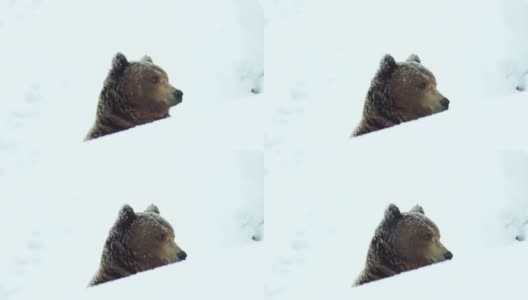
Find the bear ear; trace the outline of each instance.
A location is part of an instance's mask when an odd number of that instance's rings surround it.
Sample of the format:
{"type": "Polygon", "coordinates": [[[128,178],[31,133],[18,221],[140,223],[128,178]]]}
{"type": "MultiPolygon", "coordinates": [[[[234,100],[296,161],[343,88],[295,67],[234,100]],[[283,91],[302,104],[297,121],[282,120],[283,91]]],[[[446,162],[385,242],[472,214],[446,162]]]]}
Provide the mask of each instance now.
{"type": "Polygon", "coordinates": [[[118,52],[114,57],[112,62],[112,66],[111,75],[115,77],[116,76],[122,74],[128,65],[128,62],[126,57],[120,52],[118,52]]]}
{"type": "Polygon", "coordinates": [[[154,213],[158,214],[158,215],[160,214],[159,210],[157,206],[153,204],[149,205],[147,209],[146,208],[145,212],[154,213]]]}
{"type": "Polygon", "coordinates": [[[395,60],[390,54],[386,54],[382,59],[380,63],[380,70],[383,75],[386,76],[390,75],[396,69],[397,65],[396,61],[395,60]]]}
{"type": "Polygon", "coordinates": [[[401,213],[398,207],[394,204],[390,204],[386,209],[384,215],[384,221],[387,224],[391,225],[398,221],[401,217],[401,213]]]}
{"type": "Polygon", "coordinates": [[[144,55],[142,59],[141,60],[146,62],[153,63],[153,61],[151,57],[147,55],[144,55]]]}
{"type": "Polygon", "coordinates": [[[411,212],[419,213],[423,215],[425,215],[423,208],[419,205],[415,205],[410,211],[411,212]]]}
{"type": "Polygon", "coordinates": [[[409,62],[415,62],[420,64],[421,62],[420,58],[415,54],[411,54],[407,59],[406,61],[409,62]]]}
{"type": "Polygon", "coordinates": [[[136,215],[132,207],[127,204],[125,204],[120,210],[118,218],[117,223],[119,227],[124,228],[128,227],[135,219],[136,215]]]}

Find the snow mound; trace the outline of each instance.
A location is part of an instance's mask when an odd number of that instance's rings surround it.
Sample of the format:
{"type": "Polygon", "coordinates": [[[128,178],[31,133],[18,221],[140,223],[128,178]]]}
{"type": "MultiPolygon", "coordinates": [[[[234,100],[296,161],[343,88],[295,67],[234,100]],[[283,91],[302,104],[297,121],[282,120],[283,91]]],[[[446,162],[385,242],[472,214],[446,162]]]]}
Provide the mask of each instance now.
{"type": "Polygon", "coordinates": [[[467,2],[437,1],[425,4],[414,0],[361,2],[301,0],[269,3],[266,62],[266,95],[274,104],[273,122],[270,132],[272,149],[268,159],[270,172],[266,190],[266,210],[273,213],[272,221],[266,223],[266,234],[273,239],[270,249],[273,271],[266,293],[272,299],[369,299],[393,296],[411,289],[416,293],[405,293],[405,298],[472,294],[477,287],[484,287],[476,293],[483,299],[495,299],[497,295],[523,295],[519,272],[525,267],[514,261],[525,261],[526,244],[518,242],[526,236],[528,192],[524,184],[528,179],[528,141],[525,137],[527,101],[527,92],[520,93],[514,88],[518,83],[507,72],[509,65],[522,70],[527,56],[522,52],[526,27],[519,16],[506,22],[508,12],[518,14],[526,1],[471,1],[467,2]],[[350,135],[361,118],[365,96],[382,56],[391,53],[397,61],[402,61],[412,53],[418,54],[423,64],[436,75],[439,91],[452,101],[448,111],[352,139],[350,135]],[[363,268],[370,241],[388,203],[395,203],[404,212],[419,203],[440,229],[443,244],[453,252],[454,260],[354,289],[351,285],[363,268]],[[287,43],[293,36],[296,43],[287,43]]]}
{"type": "Polygon", "coordinates": [[[23,0],[0,2],[0,33],[4,47],[0,51],[5,60],[0,73],[0,81],[6,83],[0,92],[0,187],[5,215],[0,222],[0,231],[4,241],[0,259],[0,299],[24,299],[47,298],[61,299],[130,298],[173,294],[191,299],[202,299],[224,295],[232,299],[258,298],[262,293],[262,270],[263,242],[254,242],[251,237],[263,234],[263,97],[250,92],[259,83],[263,67],[263,13],[257,1],[222,1],[210,0],[137,3],[126,1],[74,3],[68,1],[23,0]],[[81,142],[93,123],[99,94],[114,55],[118,51],[135,61],[147,54],[167,72],[171,83],[185,93],[183,103],[171,109],[171,117],[87,142],[81,142]],[[188,260],[89,289],[85,288],[98,268],[104,242],[121,206],[126,203],[140,212],[153,202],[158,206],[163,217],[174,226],[177,242],[188,254],[188,260]],[[232,269],[234,274],[230,277],[223,275],[232,269]]]}

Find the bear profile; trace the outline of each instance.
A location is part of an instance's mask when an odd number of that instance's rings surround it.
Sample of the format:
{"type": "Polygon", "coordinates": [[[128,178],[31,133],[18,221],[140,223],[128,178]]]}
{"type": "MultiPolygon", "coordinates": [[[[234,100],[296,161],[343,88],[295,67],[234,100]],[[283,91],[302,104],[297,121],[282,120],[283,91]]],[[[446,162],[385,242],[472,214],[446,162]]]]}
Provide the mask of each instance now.
{"type": "Polygon", "coordinates": [[[154,205],[150,205],[144,212],[135,213],[133,209],[128,205],[124,205],[121,209],[117,220],[114,224],[110,231],[104,246],[99,268],[89,285],[92,286],[131,275],[133,274],[180,261],[185,260],[187,255],[174,241],[174,231],[172,227],[165,219],[160,216],[158,208],[154,205]]]}
{"type": "Polygon", "coordinates": [[[365,267],[354,283],[355,286],[392,276],[407,271],[451,259],[453,255],[440,241],[440,233],[438,228],[435,223],[425,216],[424,211],[420,206],[416,205],[408,212],[402,213],[395,204],[390,204],[385,211],[383,220],[376,229],[370,244],[367,256],[365,267]]]}
{"type": "Polygon", "coordinates": [[[436,89],[437,84],[435,76],[421,64],[420,58],[412,53],[405,62],[397,63],[391,55],[386,54],[381,61],[379,69],[371,82],[364,105],[362,119],[351,136],[354,137],[389,127],[444,111],[449,108],[449,100],[436,89]]]}
{"type": "Polygon", "coordinates": [[[153,63],[152,59],[148,56],[144,56],[140,61],[130,62],[122,53],[117,53],[113,59],[112,66],[104,82],[103,88],[100,94],[97,109],[95,123],[84,139],[89,140],[131,128],[135,126],[151,122],[168,117],[170,108],[182,102],[183,92],[170,85],[167,73],[161,68],[153,63]]]}

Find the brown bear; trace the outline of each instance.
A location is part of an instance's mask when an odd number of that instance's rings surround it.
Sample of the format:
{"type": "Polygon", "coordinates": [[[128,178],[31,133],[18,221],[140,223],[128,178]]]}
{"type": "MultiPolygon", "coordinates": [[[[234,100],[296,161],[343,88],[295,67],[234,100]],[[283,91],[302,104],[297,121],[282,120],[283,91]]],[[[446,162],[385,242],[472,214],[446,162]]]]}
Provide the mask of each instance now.
{"type": "Polygon", "coordinates": [[[95,122],[92,128],[86,136],[84,140],[91,140],[109,134],[128,129],[135,126],[151,122],[168,117],[170,108],[182,102],[183,92],[175,88],[170,84],[166,71],[154,64],[150,57],[145,56],[139,61],[131,62],[121,53],[117,53],[113,59],[112,66],[104,83],[99,99],[95,122]]]}
{"type": "Polygon", "coordinates": [[[174,241],[174,231],[172,227],[165,219],[160,216],[158,208],[154,205],[150,205],[144,212],[135,213],[133,209],[128,205],[124,205],[119,213],[118,219],[110,230],[109,235],[104,246],[99,269],[88,286],[92,286],[131,275],[140,272],[186,259],[187,255],[174,241]]]}
{"type": "Polygon", "coordinates": [[[386,54],[381,61],[379,69],[372,81],[365,100],[362,118],[352,135],[354,137],[374,131],[386,128],[405,122],[413,120],[447,110],[449,106],[449,100],[440,93],[436,87],[437,83],[434,75],[426,68],[422,65],[418,56],[412,53],[405,62],[397,63],[391,55],[386,54]]]}
{"type": "Polygon", "coordinates": [[[396,205],[390,204],[385,211],[384,218],[377,228],[370,244],[365,267],[354,283],[355,286],[388,277],[407,271],[415,269],[435,263],[451,259],[453,255],[440,241],[440,233],[438,228],[435,223],[425,216],[424,211],[420,206],[416,205],[408,213],[401,213],[396,205]]]}

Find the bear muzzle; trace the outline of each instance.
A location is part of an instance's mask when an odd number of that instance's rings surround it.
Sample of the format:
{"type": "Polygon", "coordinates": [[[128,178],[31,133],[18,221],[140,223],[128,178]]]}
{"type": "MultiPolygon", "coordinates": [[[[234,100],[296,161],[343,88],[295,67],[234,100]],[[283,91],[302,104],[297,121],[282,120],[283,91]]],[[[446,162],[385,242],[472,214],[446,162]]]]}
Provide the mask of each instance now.
{"type": "Polygon", "coordinates": [[[183,94],[183,92],[179,90],[175,90],[172,94],[171,100],[172,100],[170,104],[172,106],[174,106],[182,102],[183,94]]]}
{"type": "Polygon", "coordinates": [[[178,253],[177,256],[180,261],[183,260],[185,260],[187,256],[186,252],[184,251],[182,251],[178,253]]]}
{"type": "Polygon", "coordinates": [[[449,251],[448,251],[444,253],[443,256],[446,260],[451,260],[453,258],[453,254],[449,251]]]}
{"type": "Polygon", "coordinates": [[[450,101],[446,98],[444,98],[440,100],[440,103],[444,109],[445,107],[446,111],[449,107],[450,101]]]}

